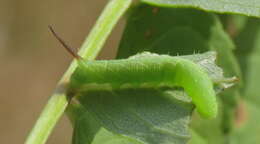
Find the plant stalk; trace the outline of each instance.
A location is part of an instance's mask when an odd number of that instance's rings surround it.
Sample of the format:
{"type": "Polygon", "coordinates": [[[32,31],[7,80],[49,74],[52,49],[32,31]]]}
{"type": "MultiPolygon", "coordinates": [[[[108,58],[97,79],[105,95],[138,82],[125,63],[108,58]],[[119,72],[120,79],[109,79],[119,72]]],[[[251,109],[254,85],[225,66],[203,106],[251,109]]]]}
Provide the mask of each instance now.
{"type": "MultiPolygon", "coordinates": [[[[74,59],[67,71],[66,71],[57,85],[57,87],[47,103],[40,116],[30,133],[26,140],[25,144],[44,144],[47,140],[50,134],[57,122],[60,118],[64,112],[69,103],[69,99],[67,98],[65,85],[68,83],[71,75],[77,67],[77,63],[74,59]]],[[[94,60],[102,48],[106,40],[120,18],[127,10],[130,7],[132,0],[110,0],[104,9],[101,15],[98,19],[92,30],[80,49],[78,54],[82,57],[87,60],[94,60]]]]}

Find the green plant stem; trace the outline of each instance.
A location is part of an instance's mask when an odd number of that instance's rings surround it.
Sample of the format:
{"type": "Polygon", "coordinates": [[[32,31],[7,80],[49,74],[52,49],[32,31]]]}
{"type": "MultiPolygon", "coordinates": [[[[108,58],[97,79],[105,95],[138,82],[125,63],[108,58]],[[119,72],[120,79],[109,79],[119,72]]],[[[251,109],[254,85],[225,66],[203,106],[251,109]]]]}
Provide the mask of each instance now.
{"type": "MultiPolygon", "coordinates": [[[[68,82],[71,75],[74,71],[76,69],[77,65],[76,61],[74,60],[59,82],[56,89],[41,114],[35,125],[31,131],[25,143],[26,144],[43,144],[47,141],[48,137],[53,129],[57,122],[64,112],[69,102],[69,100],[66,95],[66,91],[65,86],[68,82]]],[[[124,14],[131,4],[132,0],[110,0],[100,16],[92,30],[80,49],[79,54],[81,56],[85,59],[91,60],[95,59],[98,54],[103,46],[107,38],[118,21],[120,17],[124,14]]]]}

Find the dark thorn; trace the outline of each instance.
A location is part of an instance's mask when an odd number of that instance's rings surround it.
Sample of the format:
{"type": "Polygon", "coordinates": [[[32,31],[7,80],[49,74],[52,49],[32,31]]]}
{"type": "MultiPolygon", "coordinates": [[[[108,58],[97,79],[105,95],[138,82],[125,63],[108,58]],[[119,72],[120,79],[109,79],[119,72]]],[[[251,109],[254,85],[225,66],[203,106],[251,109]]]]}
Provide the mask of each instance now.
{"type": "Polygon", "coordinates": [[[65,43],[65,41],[60,38],[62,37],[59,37],[57,33],[56,33],[52,27],[53,26],[48,25],[48,27],[52,33],[55,37],[63,46],[74,58],[78,59],[82,59],[82,57],[80,57],[77,53],[76,51],[75,53],[75,50],[65,43]]]}

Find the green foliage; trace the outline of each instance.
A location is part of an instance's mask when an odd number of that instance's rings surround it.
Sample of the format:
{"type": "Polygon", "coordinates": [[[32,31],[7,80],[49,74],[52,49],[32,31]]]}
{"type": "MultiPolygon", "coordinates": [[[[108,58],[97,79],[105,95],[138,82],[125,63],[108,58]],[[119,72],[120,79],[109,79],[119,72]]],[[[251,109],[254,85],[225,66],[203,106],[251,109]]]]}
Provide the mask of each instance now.
{"type": "MultiPolygon", "coordinates": [[[[219,19],[216,15],[192,9],[157,8],[145,5],[141,5],[134,10],[128,20],[124,35],[118,52],[118,57],[123,58],[142,51],[149,51],[164,54],[162,53],[167,53],[171,55],[179,55],[190,54],[198,52],[204,52],[210,50],[214,50],[218,52],[218,56],[217,61],[221,67],[223,67],[226,76],[240,76],[240,70],[233,53],[234,47],[235,47],[232,41],[223,29],[219,19]]],[[[221,99],[223,99],[223,106],[221,115],[216,123],[208,121],[208,123],[217,125],[214,131],[220,135],[222,131],[229,131],[232,126],[232,120],[237,98],[238,88],[234,88],[221,94],[221,99]]],[[[204,120],[195,120],[202,129],[200,133],[207,135],[211,134],[205,129],[207,124],[204,120]]],[[[208,127],[209,131],[213,131],[211,127],[208,127]]]]}
{"type": "MultiPolygon", "coordinates": [[[[136,89],[116,91],[94,91],[79,94],[78,98],[80,103],[100,124],[102,128],[115,134],[124,136],[125,141],[131,140],[146,144],[165,143],[174,143],[181,144],[186,143],[193,144],[208,143],[212,144],[231,143],[235,142],[239,136],[244,134],[234,126],[240,95],[240,88],[238,84],[237,86],[220,93],[219,100],[220,106],[220,112],[217,118],[212,120],[206,120],[198,117],[196,113],[193,117],[189,117],[192,111],[192,104],[178,99],[185,97],[186,94],[178,89],[140,89],[136,89]],[[190,125],[192,136],[190,139],[187,127],[190,125]],[[184,108],[182,103],[186,103],[191,109],[184,108]],[[181,118],[177,118],[179,113],[182,113],[181,118]],[[167,99],[169,95],[169,91],[171,99],[167,99]],[[172,106],[176,108],[169,108],[172,106]]],[[[145,51],[154,52],[159,54],[182,55],[206,52],[206,51],[213,50],[217,52],[217,62],[224,70],[224,74],[229,77],[236,76],[241,77],[239,65],[234,54],[235,45],[230,37],[223,28],[228,29],[229,20],[232,20],[233,24],[237,31],[243,33],[246,21],[245,17],[233,16],[228,16],[224,19],[214,14],[188,8],[161,8],[141,4],[131,9],[128,17],[126,26],[118,51],[117,58],[125,58],[145,51]]],[[[215,82],[217,91],[224,86],[228,86],[224,79],[222,71],[214,65],[214,57],[206,55],[199,55],[189,56],[188,59],[192,60],[201,65],[208,73],[215,82]]],[[[217,10],[220,12],[227,12],[222,10],[217,10]]],[[[241,11],[239,13],[248,14],[241,11]]],[[[75,128],[74,135],[77,132],[75,128]]]]}
{"type": "MultiPolygon", "coordinates": [[[[258,136],[260,129],[258,125],[260,110],[259,84],[260,62],[260,19],[245,17],[249,16],[260,17],[260,0],[140,0],[129,9],[125,29],[118,50],[116,59],[124,59],[145,51],[191,60],[204,70],[213,82],[219,106],[217,117],[210,120],[201,118],[194,110],[198,105],[189,97],[184,89],[176,86],[136,87],[121,89],[105,89],[100,86],[93,90],[84,87],[79,91],[63,88],[62,90],[66,89],[67,95],[73,98],[68,108],[67,113],[73,125],[73,144],[187,144],[258,144],[260,140],[258,136]],[[235,77],[240,81],[234,86],[235,77]]],[[[129,7],[130,1],[111,0],[92,32],[88,40],[80,51],[80,55],[87,59],[93,59],[96,55],[121,14],[129,7]]],[[[50,100],[54,99],[45,112],[50,118],[52,126],[60,115],[53,117],[53,113],[61,114],[66,105],[64,96],[60,98],[55,97],[50,100]],[[60,103],[55,107],[55,100],[60,103]],[[51,111],[51,107],[57,108],[51,111]]],[[[74,73],[71,79],[65,78],[70,86],[75,75],[82,75],[80,71],[75,71],[76,67],[75,62],[66,74],[74,73]]],[[[99,68],[95,67],[91,78],[84,74],[82,78],[90,79],[95,76],[99,77],[98,72],[99,68]]],[[[46,134],[44,138],[32,132],[33,137],[45,140],[46,134]]],[[[108,74],[107,76],[110,81],[107,85],[111,85],[113,77],[108,74]]],[[[127,76],[122,72],[112,74],[121,76],[127,76]]],[[[49,123],[37,124],[36,129],[49,123]]],[[[138,82],[138,77],[128,77],[138,82]]],[[[121,64],[126,68],[136,68],[121,64]]],[[[53,126],[48,127],[49,132],[53,126]]],[[[151,62],[156,64],[156,59],[151,62]]],[[[149,76],[148,73],[141,76],[149,76]]],[[[43,117],[38,121],[44,121],[43,117]]],[[[134,71],[137,76],[139,72],[134,71]]],[[[104,63],[101,64],[106,67],[104,63]]]]}

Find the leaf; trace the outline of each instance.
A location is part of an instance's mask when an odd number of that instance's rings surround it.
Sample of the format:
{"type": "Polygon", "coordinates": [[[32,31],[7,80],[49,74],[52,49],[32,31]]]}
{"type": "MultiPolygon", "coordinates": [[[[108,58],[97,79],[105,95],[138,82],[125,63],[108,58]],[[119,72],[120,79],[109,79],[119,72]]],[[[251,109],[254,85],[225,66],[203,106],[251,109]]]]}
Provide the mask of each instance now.
{"type": "MultiPolygon", "coordinates": [[[[225,75],[230,77],[235,76],[240,77],[240,71],[239,66],[233,54],[234,44],[224,30],[217,16],[213,14],[202,12],[197,10],[189,9],[158,8],[145,5],[140,5],[133,11],[128,19],[128,21],[118,52],[118,58],[124,58],[143,51],[149,51],[162,54],[179,55],[191,54],[197,52],[204,52],[209,50],[213,50],[217,51],[218,57],[218,64],[225,69],[225,75]]],[[[237,96],[228,96],[230,93],[224,98],[229,98],[230,103],[235,103],[237,96]]],[[[237,89],[232,93],[237,93],[237,89]]]]}
{"type": "MultiPolygon", "coordinates": [[[[159,8],[142,4],[134,8],[130,14],[127,23],[119,48],[117,58],[125,58],[131,55],[145,51],[155,52],[161,54],[167,54],[175,56],[180,55],[199,53],[211,50],[217,51],[217,63],[225,70],[224,72],[225,76],[231,77],[235,76],[240,77],[240,69],[236,59],[233,53],[235,47],[232,41],[228,35],[224,30],[218,16],[210,13],[206,13],[198,10],[190,9],[159,8]]],[[[208,132],[207,135],[203,135],[203,139],[209,140],[208,134],[217,133],[220,139],[224,139],[224,134],[222,133],[228,132],[232,129],[232,125],[234,118],[234,113],[239,95],[239,91],[238,87],[235,87],[223,93],[222,93],[220,97],[223,102],[223,112],[219,114],[220,120],[218,121],[209,121],[209,125],[216,125],[215,129],[212,129],[205,121],[198,119],[197,122],[204,131],[208,132]]],[[[207,70],[212,70],[210,73],[217,71],[211,67],[207,70]]],[[[209,141],[209,143],[213,143],[214,141],[209,141]]]]}
{"type": "Polygon", "coordinates": [[[140,144],[140,142],[118,135],[115,134],[109,131],[103,127],[102,126],[83,106],[79,104],[71,104],[68,109],[67,114],[69,115],[74,127],[72,144],[99,144],[101,143],[104,144],[140,144]]]}
{"type": "Polygon", "coordinates": [[[110,131],[119,135],[122,135],[134,139],[143,143],[152,144],[171,144],[169,143],[184,144],[189,140],[190,136],[188,132],[188,125],[193,106],[189,101],[184,100],[182,91],[177,97],[172,97],[177,94],[170,91],[165,91],[153,89],[128,89],[130,90],[110,91],[99,91],[87,92],[78,97],[80,103],[95,116],[97,120],[101,122],[104,127],[110,131]]]}
{"type": "Polygon", "coordinates": [[[214,15],[191,9],[179,9],[159,8],[146,5],[140,5],[133,9],[128,19],[126,27],[120,44],[117,57],[120,58],[126,58],[139,52],[148,51],[161,54],[178,55],[184,55],[207,51],[211,46],[207,42],[211,35],[212,28],[216,22],[214,15]]]}
{"type": "Polygon", "coordinates": [[[240,14],[250,16],[260,17],[260,0],[212,0],[143,0],[141,1],[152,5],[154,5],[164,7],[170,7],[177,8],[181,7],[186,8],[188,7],[195,8],[211,12],[223,13],[227,13],[240,14]]]}

